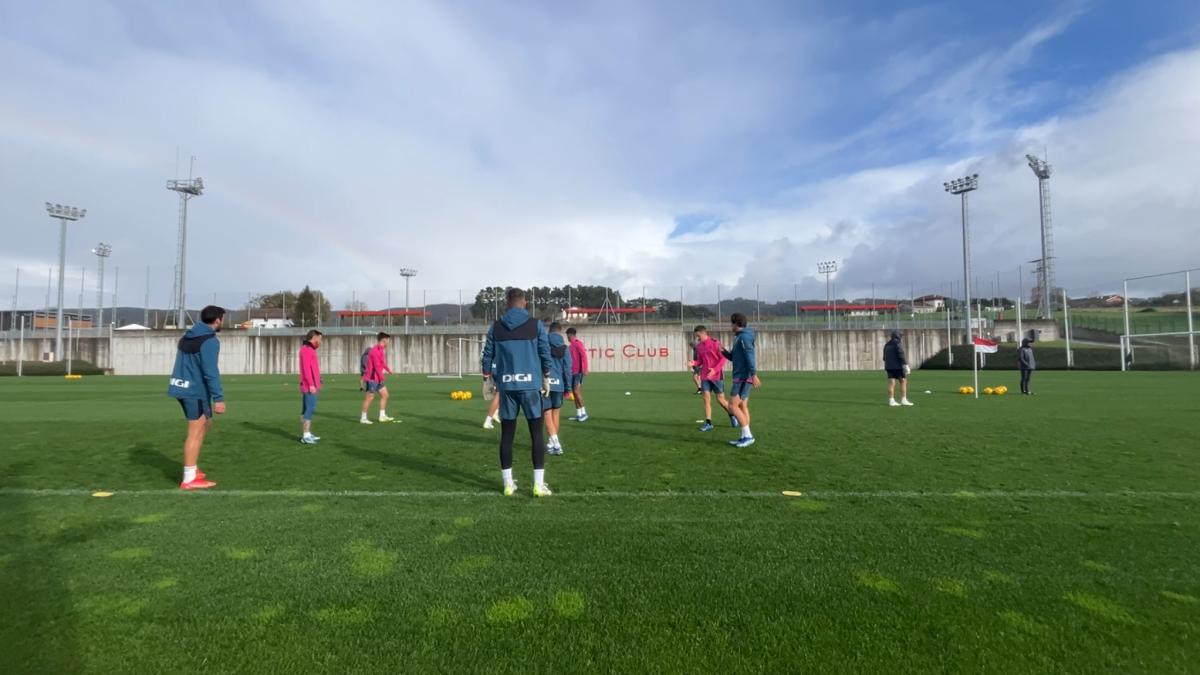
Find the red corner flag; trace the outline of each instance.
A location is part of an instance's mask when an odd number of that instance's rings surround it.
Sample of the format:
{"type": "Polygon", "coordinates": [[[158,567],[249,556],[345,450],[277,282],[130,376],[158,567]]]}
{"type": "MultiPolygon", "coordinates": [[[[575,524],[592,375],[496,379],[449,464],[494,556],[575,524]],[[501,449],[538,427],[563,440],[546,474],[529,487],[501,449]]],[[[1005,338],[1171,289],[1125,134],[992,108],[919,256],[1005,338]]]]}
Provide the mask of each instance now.
{"type": "Polygon", "coordinates": [[[982,337],[974,337],[975,351],[978,353],[996,353],[998,350],[998,344],[996,341],[987,339],[982,337]]]}

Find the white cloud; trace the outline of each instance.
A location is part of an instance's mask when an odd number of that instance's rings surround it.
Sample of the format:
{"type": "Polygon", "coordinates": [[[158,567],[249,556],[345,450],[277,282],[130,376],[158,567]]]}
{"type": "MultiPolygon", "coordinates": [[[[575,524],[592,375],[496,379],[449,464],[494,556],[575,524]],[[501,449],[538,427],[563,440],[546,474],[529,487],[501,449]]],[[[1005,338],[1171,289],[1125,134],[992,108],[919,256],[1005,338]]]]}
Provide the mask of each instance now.
{"type": "Polygon", "coordinates": [[[1053,165],[1060,280],[1086,289],[1150,267],[1193,264],[1196,250],[1168,243],[1194,232],[1197,98],[1200,52],[1186,51],[1145,65],[1095,93],[1084,105],[1028,127],[1011,129],[1005,113],[1025,105],[1029,94],[1010,80],[1036,47],[1065,29],[1071,15],[1037,26],[1012,48],[989,50],[944,79],[932,77],[937,52],[908,51],[876,75],[870,95],[898,96],[896,110],[842,136],[822,136],[815,120],[835,110],[847,84],[822,68],[822,57],[839,39],[836,22],[743,23],[724,16],[667,16],[637,3],[598,15],[526,8],[480,9],[434,3],[343,5],[316,2],[263,4],[241,13],[207,12],[190,24],[152,3],[136,13],[121,5],[46,5],[15,32],[0,32],[0,58],[13,66],[0,73],[0,225],[7,243],[0,265],[40,271],[53,262],[57,235],[39,208],[46,199],[89,207],[89,218],[72,228],[71,264],[89,263],[92,240],[109,239],[138,299],[144,266],[152,265],[156,303],[163,304],[173,264],[176,203],[162,183],[171,176],[176,145],[195,154],[210,191],[193,203],[190,288],[236,305],[248,292],[311,284],[342,295],[378,288],[369,302],[382,305],[386,288],[400,289],[399,266],[419,268],[418,287],[436,289],[441,300],[485,284],[613,283],[628,290],[726,286],[821,289],[812,278],[816,260],[842,259],[841,288],[850,293],[928,287],[959,277],[956,204],[940,187],[953,173],[978,170],[985,177],[974,204],[976,269],[988,273],[1036,257],[1036,185],[1021,156],[1048,145],[1053,165]],[[855,171],[799,184],[759,185],[761,176],[830,164],[831,153],[881,144],[920,114],[925,125],[947,110],[967,110],[966,158],[948,156],[944,145],[900,163],[859,161],[855,171]],[[724,223],[710,232],[670,240],[676,215],[715,213],[724,223]],[[1162,239],[1125,224],[1150,221],[1162,239]]]}

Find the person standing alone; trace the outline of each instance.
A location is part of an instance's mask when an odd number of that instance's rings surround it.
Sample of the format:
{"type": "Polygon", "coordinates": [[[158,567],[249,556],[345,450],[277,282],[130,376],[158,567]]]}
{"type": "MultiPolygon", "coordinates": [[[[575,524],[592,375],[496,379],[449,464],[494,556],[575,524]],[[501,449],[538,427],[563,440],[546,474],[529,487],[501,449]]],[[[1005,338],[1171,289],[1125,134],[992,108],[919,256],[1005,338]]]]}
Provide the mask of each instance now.
{"type": "Polygon", "coordinates": [[[892,331],[890,338],[883,348],[883,360],[888,379],[889,406],[895,407],[900,406],[910,406],[914,405],[907,398],[908,376],[911,371],[901,342],[902,336],[899,331],[892,331]],[[900,403],[895,400],[895,386],[897,381],[900,381],[902,397],[900,403]]]}
{"type": "Polygon", "coordinates": [[[179,341],[176,358],[169,384],[167,395],[178,400],[187,421],[187,436],[184,444],[183,475],[180,486],[182,490],[208,489],[217,486],[198,469],[198,460],[203,443],[210,428],[213,414],[225,414],[226,408],[218,365],[220,347],[217,333],[221,330],[225,309],[211,305],[201,310],[199,323],[192,326],[179,341]]]}
{"type": "Polygon", "coordinates": [[[1028,338],[1022,339],[1022,344],[1018,351],[1018,364],[1020,371],[1020,386],[1022,395],[1032,395],[1030,388],[1030,381],[1033,371],[1036,370],[1036,361],[1033,348],[1033,341],[1028,338]]]}
{"type": "Polygon", "coordinates": [[[316,329],[308,331],[299,352],[300,386],[302,397],[302,411],[301,415],[302,433],[301,442],[307,444],[315,444],[321,439],[311,433],[311,423],[317,404],[318,395],[322,384],[319,361],[317,353],[323,339],[323,334],[316,329]]]}

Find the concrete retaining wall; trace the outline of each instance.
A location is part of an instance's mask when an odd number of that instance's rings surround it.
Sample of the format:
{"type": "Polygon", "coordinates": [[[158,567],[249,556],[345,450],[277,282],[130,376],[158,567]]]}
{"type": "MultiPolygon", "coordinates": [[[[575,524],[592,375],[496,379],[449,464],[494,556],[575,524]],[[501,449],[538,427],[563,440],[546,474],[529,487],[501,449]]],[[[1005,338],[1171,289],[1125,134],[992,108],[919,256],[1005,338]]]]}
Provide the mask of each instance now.
{"type": "MultiPolygon", "coordinates": [[[[881,351],[890,331],[882,330],[813,331],[793,330],[766,330],[758,332],[757,349],[759,368],[764,371],[872,370],[882,368],[881,351]]],[[[589,326],[579,331],[588,350],[592,372],[677,372],[686,369],[691,358],[690,331],[674,327],[589,326]]],[[[477,373],[484,334],[393,335],[388,362],[396,373],[443,374],[462,372],[477,373]]],[[[174,360],[178,333],[148,332],[113,336],[113,357],[110,362],[108,338],[81,338],[74,356],[123,375],[169,374],[174,360]]],[[[230,374],[271,374],[296,373],[300,337],[257,335],[236,330],[221,333],[221,371],[230,374]]],[[[330,374],[358,373],[360,354],[375,341],[371,335],[327,335],[319,352],[323,372],[330,374]]],[[[905,345],[911,363],[918,364],[947,345],[945,330],[906,330],[905,345]]],[[[25,340],[24,359],[35,360],[53,348],[52,339],[25,340]]],[[[731,333],[718,331],[713,335],[727,345],[731,342],[731,333]]]]}

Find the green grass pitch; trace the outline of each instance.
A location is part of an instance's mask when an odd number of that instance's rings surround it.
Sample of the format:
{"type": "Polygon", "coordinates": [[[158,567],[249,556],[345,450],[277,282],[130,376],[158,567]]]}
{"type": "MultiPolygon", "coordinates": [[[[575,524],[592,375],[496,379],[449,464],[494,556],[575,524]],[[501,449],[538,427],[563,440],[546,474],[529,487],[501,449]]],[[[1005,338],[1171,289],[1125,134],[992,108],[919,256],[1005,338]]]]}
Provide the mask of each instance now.
{"type": "MultiPolygon", "coordinates": [[[[715,434],[695,431],[702,412],[687,375],[596,375],[588,381],[589,423],[564,423],[565,456],[546,460],[554,498],[533,500],[527,433],[518,432],[516,472],[522,491],[512,499],[500,496],[495,432],[482,431],[484,400],[450,401],[451,388],[478,389],[478,383],[394,377],[389,411],[403,423],[365,427],[357,423],[359,395],[352,377],[328,377],[313,429],[325,439],[316,448],[298,444],[299,394],[293,377],[226,377],[229,412],[215,424],[200,465],[220,486],[207,495],[177,492],[183,421],[163,378],[0,378],[0,673],[791,672],[1196,672],[1200,660],[1200,445],[1196,424],[1200,380],[1188,373],[1038,373],[1036,395],[970,398],[953,393],[969,374],[919,371],[912,376],[914,409],[887,408],[881,373],[769,374],[751,400],[757,446],[741,452],[725,444],[736,434],[719,419],[715,434]]],[[[984,374],[980,384],[1017,386],[1014,373],[984,374]]]]}

